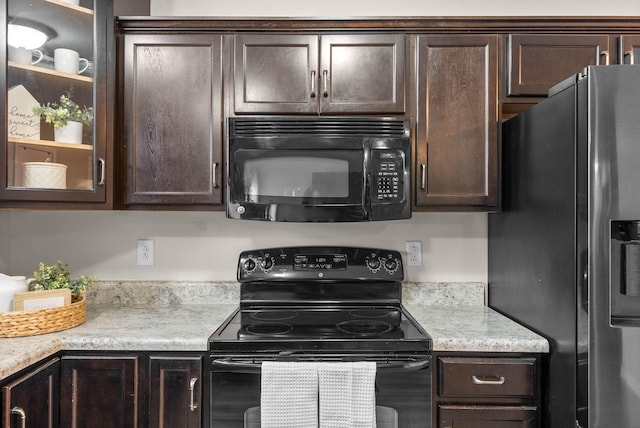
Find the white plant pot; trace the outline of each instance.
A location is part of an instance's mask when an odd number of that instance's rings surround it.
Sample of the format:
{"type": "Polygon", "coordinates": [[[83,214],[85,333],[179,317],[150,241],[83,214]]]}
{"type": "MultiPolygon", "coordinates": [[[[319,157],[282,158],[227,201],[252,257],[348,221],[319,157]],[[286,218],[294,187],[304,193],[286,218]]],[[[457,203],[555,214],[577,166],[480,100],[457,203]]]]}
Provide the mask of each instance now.
{"type": "Polygon", "coordinates": [[[54,140],[57,142],[63,142],[75,144],[82,144],[82,138],[83,124],[80,122],[69,121],[66,126],[58,128],[54,128],[54,140]]]}
{"type": "Polygon", "coordinates": [[[23,168],[23,187],[32,188],[55,189],[66,189],[66,179],[67,165],[49,162],[26,162],[22,164],[23,168]]]}

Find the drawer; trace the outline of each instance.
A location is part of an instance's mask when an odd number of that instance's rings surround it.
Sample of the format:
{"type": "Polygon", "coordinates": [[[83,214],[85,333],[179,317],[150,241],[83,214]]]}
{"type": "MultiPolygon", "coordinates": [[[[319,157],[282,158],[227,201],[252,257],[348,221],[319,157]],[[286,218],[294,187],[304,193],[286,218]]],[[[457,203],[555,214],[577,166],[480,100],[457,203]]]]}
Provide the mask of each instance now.
{"type": "Polygon", "coordinates": [[[444,357],[438,359],[438,371],[439,375],[438,392],[441,397],[483,397],[487,398],[510,397],[534,398],[536,393],[535,382],[535,374],[536,360],[532,358],[466,358],[444,357]]]}

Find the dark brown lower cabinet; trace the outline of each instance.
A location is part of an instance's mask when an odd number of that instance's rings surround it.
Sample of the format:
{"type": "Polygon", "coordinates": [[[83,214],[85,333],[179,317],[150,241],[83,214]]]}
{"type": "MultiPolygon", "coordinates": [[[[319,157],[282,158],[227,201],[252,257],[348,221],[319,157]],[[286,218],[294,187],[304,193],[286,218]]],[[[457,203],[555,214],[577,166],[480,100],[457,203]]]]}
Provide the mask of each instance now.
{"type": "Polygon", "coordinates": [[[60,410],[61,426],[67,428],[138,428],[139,390],[138,392],[139,356],[93,356],[63,356],[61,364],[60,410]]]}
{"type": "Polygon", "coordinates": [[[537,427],[537,409],[534,407],[520,406],[516,407],[510,406],[455,406],[444,405],[438,407],[439,421],[437,428],[532,428],[537,427]]]}
{"type": "Polygon", "coordinates": [[[149,360],[149,428],[171,427],[182,428],[201,428],[202,416],[202,356],[184,357],[172,357],[152,355],[149,360]]]}
{"type": "Polygon", "coordinates": [[[541,387],[540,368],[540,358],[538,354],[495,354],[473,353],[442,353],[434,354],[433,379],[433,428],[540,428],[541,387]]]}
{"type": "Polygon", "coordinates": [[[35,369],[5,385],[2,389],[2,420],[0,426],[4,428],[58,428],[59,413],[58,398],[60,375],[59,377],[60,358],[53,358],[35,369]]]}

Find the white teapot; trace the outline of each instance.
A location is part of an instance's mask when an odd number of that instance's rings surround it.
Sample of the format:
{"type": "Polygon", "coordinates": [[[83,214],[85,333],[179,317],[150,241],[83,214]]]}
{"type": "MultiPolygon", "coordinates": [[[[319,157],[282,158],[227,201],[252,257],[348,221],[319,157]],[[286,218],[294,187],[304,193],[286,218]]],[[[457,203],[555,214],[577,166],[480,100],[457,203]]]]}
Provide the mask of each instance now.
{"type": "Polygon", "coordinates": [[[13,297],[15,293],[28,291],[29,287],[29,284],[36,280],[33,278],[28,279],[24,276],[11,276],[0,273],[0,312],[8,312],[13,310],[13,297]]]}

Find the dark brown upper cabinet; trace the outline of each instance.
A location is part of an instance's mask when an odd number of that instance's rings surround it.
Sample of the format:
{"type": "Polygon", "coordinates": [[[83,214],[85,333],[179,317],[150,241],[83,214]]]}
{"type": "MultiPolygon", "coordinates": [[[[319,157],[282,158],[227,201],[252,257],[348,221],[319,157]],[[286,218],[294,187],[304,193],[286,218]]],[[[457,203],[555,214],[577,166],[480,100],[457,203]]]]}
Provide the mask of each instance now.
{"type": "Polygon", "coordinates": [[[124,207],[149,206],[199,206],[203,208],[220,207],[222,203],[222,77],[221,51],[222,36],[217,34],[136,34],[123,34],[121,41],[123,54],[123,78],[119,97],[123,112],[121,133],[123,140],[124,192],[123,201],[124,207]]]}
{"type": "Polygon", "coordinates": [[[511,34],[508,38],[508,73],[507,96],[518,96],[546,97],[551,87],[590,65],[607,65],[616,63],[615,39],[605,34],[511,34]]]}
{"type": "Polygon", "coordinates": [[[640,35],[624,35],[620,37],[620,48],[619,57],[621,58],[620,62],[624,64],[629,64],[640,65],[640,35]]]}
{"type": "Polygon", "coordinates": [[[0,108],[0,171],[0,207],[59,208],[110,208],[111,200],[112,177],[113,73],[115,65],[111,60],[114,34],[112,0],[81,0],[78,5],[70,2],[38,0],[29,1],[7,0],[1,6],[0,38],[7,42],[0,57],[0,90],[4,95],[0,108]],[[48,123],[33,111],[33,107],[54,103],[61,104],[61,96],[66,96],[83,109],[93,109],[93,120],[86,113],[83,118],[72,117],[67,124],[79,131],[74,133],[61,132],[67,120],[60,120],[54,124],[48,123]],[[41,29],[45,38],[33,40],[23,36],[11,36],[14,25],[23,25],[32,29],[41,29]],[[67,69],[53,59],[63,53],[60,49],[67,49],[71,66],[67,69]],[[76,57],[80,58],[75,67],[72,60],[76,57]]]}
{"type": "Polygon", "coordinates": [[[241,34],[235,36],[234,80],[236,113],[311,114],[332,114],[351,113],[356,114],[401,113],[405,111],[404,92],[405,78],[405,35],[400,33],[385,34],[331,34],[327,35],[241,34]]]}
{"type": "Polygon", "coordinates": [[[498,35],[452,35],[430,36],[417,36],[415,56],[417,74],[413,90],[417,97],[415,117],[417,127],[415,170],[416,208],[491,210],[498,206],[498,97],[497,92],[498,70],[498,35]]]}

